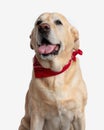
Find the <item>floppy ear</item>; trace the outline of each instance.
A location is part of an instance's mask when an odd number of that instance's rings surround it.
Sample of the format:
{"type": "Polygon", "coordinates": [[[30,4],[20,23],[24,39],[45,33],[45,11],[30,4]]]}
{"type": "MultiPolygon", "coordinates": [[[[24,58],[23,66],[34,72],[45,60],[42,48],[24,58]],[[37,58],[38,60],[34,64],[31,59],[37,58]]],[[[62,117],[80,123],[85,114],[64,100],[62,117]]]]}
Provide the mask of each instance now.
{"type": "Polygon", "coordinates": [[[71,30],[72,34],[74,38],[74,48],[72,48],[76,50],[79,49],[79,34],[76,28],[74,27],[72,27],[71,30]]]}
{"type": "Polygon", "coordinates": [[[31,38],[30,44],[30,48],[33,49],[34,49],[34,44],[33,44],[35,39],[34,38],[34,29],[33,29],[30,35],[30,40],[31,38]]]}

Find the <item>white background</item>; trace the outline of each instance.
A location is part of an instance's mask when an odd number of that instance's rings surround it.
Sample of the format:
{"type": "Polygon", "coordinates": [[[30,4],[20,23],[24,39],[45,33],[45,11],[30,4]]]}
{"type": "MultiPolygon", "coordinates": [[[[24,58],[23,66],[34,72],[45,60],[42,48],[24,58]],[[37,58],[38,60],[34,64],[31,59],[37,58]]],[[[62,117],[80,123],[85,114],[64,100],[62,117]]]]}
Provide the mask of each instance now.
{"type": "Polygon", "coordinates": [[[34,56],[34,52],[30,48],[30,41],[29,36],[34,25],[35,20],[41,13],[49,11],[50,12],[59,12],[66,16],[69,21],[79,30],[80,36],[80,47],[84,52],[83,56],[80,56],[80,60],[83,76],[85,80],[87,85],[88,95],[88,102],[86,108],[86,130],[104,130],[104,91],[103,93],[104,87],[104,45],[104,5],[103,0],[44,0],[3,0],[0,4],[0,130],[17,130],[21,119],[24,114],[24,109],[25,97],[31,77],[32,67],[32,57],[34,56]]]}

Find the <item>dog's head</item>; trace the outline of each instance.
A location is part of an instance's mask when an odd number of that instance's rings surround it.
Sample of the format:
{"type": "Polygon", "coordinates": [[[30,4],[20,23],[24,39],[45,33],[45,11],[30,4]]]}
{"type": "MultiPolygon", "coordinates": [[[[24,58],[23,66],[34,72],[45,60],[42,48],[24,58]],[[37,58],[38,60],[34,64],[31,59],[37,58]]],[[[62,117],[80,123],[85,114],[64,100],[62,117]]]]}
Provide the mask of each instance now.
{"type": "Polygon", "coordinates": [[[79,41],[78,32],[67,20],[64,16],[58,13],[45,13],[41,15],[40,15],[36,21],[35,23],[35,27],[34,27],[32,32],[30,36],[31,40],[30,47],[35,50],[36,54],[37,57],[39,61],[43,66],[47,68],[51,68],[53,70],[57,71],[61,70],[64,65],[67,64],[68,60],[72,57],[71,56],[73,49],[78,49],[79,45],[79,41]]]}

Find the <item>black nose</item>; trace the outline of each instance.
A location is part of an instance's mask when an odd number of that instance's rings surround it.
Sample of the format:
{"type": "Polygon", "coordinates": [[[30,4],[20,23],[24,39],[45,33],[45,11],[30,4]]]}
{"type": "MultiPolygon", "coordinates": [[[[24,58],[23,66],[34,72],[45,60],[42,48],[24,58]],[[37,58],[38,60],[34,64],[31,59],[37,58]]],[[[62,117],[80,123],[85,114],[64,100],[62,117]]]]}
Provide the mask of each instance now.
{"type": "Polygon", "coordinates": [[[43,34],[46,33],[46,34],[50,32],[50,25],[46,23],[43,23],[39,25],[38,28],[39,32],[43,34]]]}

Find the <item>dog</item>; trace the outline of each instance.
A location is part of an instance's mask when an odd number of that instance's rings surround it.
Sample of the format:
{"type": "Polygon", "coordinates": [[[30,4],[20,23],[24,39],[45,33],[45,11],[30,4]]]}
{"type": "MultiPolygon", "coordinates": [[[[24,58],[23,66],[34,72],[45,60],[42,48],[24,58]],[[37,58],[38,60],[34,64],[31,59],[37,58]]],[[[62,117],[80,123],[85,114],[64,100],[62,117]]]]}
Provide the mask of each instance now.
{"type": "Polygon", "coordinates": [[[35,25],[30,36],[30,47],[35,51],[35,55],[33,59],[33,66],[32,79],[30,83],[29,89],[26,96],[25,110],[25,114],[20,123],[19,130],[85,130],[85,108],[87,100],[87,92],[85,83],[83,79],[80,67],[79,60],[76,56],[78,54],[82,55],[82,51],[79,48],[79,34],[75,27],[71,25],[68,21],[62,14],[58,13],[53,13],[47,12],[40,15],[36,20],[35,25]]]}

